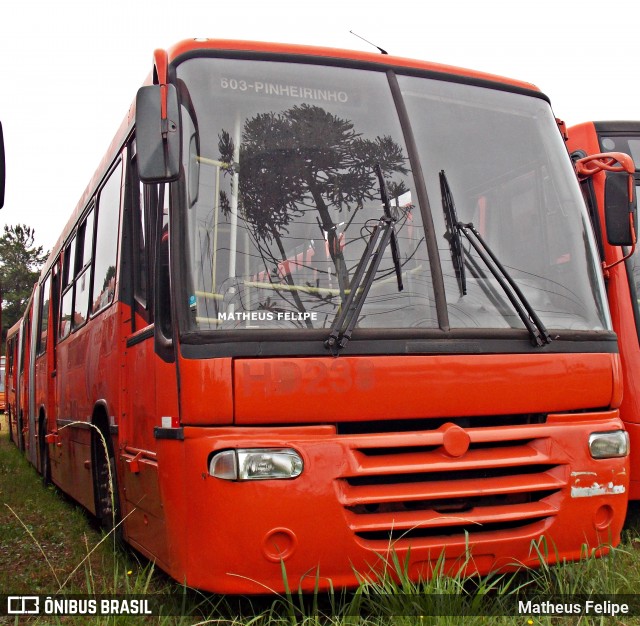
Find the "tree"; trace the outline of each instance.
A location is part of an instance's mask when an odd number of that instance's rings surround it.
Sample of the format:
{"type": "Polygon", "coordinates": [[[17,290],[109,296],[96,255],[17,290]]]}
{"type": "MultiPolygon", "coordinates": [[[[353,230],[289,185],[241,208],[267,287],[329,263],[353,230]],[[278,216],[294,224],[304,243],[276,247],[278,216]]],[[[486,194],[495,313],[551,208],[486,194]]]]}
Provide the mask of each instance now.
{"type": "Polygon", "coordinates": [[[0,287],[2,299],[2,345],[6,334],[6,330],[18,321],[23,314],[41,268],[47,257],[42,246],[35,246],[35,233],[34,229],[24,224],[12,226],[4,225],[4,233],[0,238],[0,287]]]}
{"type": "MultiPolygon", "coordinates": [[[[328,238],[329,251],[335,266],[341,294],[347,289],[349,277],[338,239],[336,226],[330,208],[341,214],[355,214],[366,202],[380,196],[374,167],[380,165],[387,179],[394,173],[405,175],[408,170],[402,149],[389,135],[366,139],[355,129],[352,121],[341,118],[317,106],[303,104],[278,113],[272,112],[259,114],[245,122],[239,153],[239,165],[234,164],[235,145],[229,132],[223,130],[219,138],[220,161],[231,164],[224,174],[240,173],[239,208],[247,222],[253,226],[257,236],[264,241],[274,241],[282,253],[281,237],[292,220],[309,211],[315,214],[328,238]]],[[[403,184],[390,181],[389,188],[393,197],[407,191],[403,184]]],[[[222,211],[229,211],[229,200],[224,193],[220,195],[222,211]]]]}

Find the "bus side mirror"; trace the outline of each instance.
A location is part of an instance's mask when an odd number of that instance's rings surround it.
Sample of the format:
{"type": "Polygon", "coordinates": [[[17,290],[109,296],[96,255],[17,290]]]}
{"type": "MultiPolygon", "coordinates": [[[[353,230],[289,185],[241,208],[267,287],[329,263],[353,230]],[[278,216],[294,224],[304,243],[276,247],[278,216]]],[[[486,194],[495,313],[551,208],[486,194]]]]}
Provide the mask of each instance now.
{"type": "Polygon", "coordinates": [[[628,155],[623,153],[605,153],[588,156],[580,159],[575,163],[577,175],[585,179],[603,171],[605,175],[605,191],[604,208],[607,239],[611,245],[632,246],[636,244],[637,222],[637,215],[634,178],[635,170],[635,165],[632,158],[628,155]]]}
{"type": "Polygon", "coordinates": [[[180,130],[177,91],[173,84],[145,86],[139,89],[136,98],[136,142],[139,176],[142,183],[161,183],[170,182],[178,178],[180,163],[180,130]]]}
{"type": "Polygon", "coordinates": [[[634,191],[635,184],[629,189],[629,177],[626,173],[618,172],[607,172],[605,182],[605,199],[604,203],[606,231],[608,241],[611,245],[630,246],[636,242],[637,224],[637,209],[634,191]]]}

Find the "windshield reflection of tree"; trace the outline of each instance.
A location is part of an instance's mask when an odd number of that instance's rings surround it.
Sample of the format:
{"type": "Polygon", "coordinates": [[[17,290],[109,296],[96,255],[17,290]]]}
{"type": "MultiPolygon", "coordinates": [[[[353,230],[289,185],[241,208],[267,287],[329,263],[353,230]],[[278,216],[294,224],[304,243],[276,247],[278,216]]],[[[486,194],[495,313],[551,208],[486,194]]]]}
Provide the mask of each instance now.
{"type": "MultiPolygon", "coordinates": [[[[380,204],[380,193],[374,167],[379,163],[387,180],[394,173],[405,175],[409,172],[400,146],[388,135],[367,139],[355,130],[353,122],[339,117],[317,106],[303,104],[279,113],[271,112],[259,114],[245,121],[239,153],[239,163],[234,163],[235,146],[230,133],[223,130],[219,136],[220,161],[235,164],[224,171],[225,175],[239,174],[238,212],[248,225],[271,281],[285,282],[293,289],[287,290],[299,312],[306,311],[290,270],[291,256],[287,254],[284,242],[295,219],[318,226],[318,234],[322,233],[335,273],[342,303],[349,288],[349,276],[357,264],[361,251],[351,257],[349,268],[344,253],[346,247],[358,241],[365,241],[378,216],[370,210],[364,218],[369,221],[347,240],[346,234],[356,215],[368,201],[376,201],[376,209],[380,204]],[[278,253],[271,251],[274,243],[278,253]]],[[[407,191],[404,181],[389,180],[387,184],[391,198],[397,198],[407,191]]],[[[307,282],[305,293],[326,303],[334,296],[311,288],[315,286],[307,282]]],[[[220,195],[221,211],[228,216],[231,211],[231,203],[223,190],[220,195]]],[[[407,222],[407,213],[400,218],[399,229],[407,222]]],[[[268,299],[259,307],[270,309],[273,305],[268,299]]],[[[318,272],[318,267],[306,267],[318,272]]]]}

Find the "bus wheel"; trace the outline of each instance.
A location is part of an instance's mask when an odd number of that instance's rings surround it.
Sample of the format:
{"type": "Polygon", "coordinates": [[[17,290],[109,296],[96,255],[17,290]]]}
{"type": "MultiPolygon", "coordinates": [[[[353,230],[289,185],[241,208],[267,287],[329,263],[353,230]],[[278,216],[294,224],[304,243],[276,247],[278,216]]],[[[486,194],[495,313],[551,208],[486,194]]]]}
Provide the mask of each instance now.
{"type": "Polygon", "coordinates": [[[115,460],[111,439],[104,429],[100,428],[98,433],[97,426],[92,435],[92,447],[93,459],[96,515],[103,529],[108,533],[113,531],[118,542],[122,539],[122,532],[120,522],[120,511],[115,460]]]}

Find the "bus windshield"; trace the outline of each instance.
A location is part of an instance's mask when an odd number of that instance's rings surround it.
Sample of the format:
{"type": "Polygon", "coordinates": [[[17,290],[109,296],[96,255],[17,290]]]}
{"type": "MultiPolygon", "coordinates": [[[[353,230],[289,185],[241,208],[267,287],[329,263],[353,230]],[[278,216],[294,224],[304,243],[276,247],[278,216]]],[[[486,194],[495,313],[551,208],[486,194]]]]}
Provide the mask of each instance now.
{"type": "Polygon", "coordinates": [[[187,257],[185,304],[189,306],[188,331],[329,329],[349,294],[352,278],[383,208],[376,168],[381,168],[395,218],[403,290],[399,290],[391,249],[386,248],[356,323],[359,329],[524,328],[523,322],[494,276],[467,242],[453,255],[451,229],[444,216],[439,172],[445,171],[460,221],[474,224],[549,329],[600,330],[610,327],[583,201],[548,103],[540,98],[481,87],[372,70],[264,61],[192,58],[177,66],[183,128],[183,227],[186,243],[179,247],[187,257]],[[465,290],[460,289],[460,262],[465,266],[465,290]]]}

